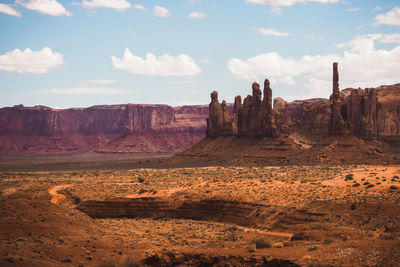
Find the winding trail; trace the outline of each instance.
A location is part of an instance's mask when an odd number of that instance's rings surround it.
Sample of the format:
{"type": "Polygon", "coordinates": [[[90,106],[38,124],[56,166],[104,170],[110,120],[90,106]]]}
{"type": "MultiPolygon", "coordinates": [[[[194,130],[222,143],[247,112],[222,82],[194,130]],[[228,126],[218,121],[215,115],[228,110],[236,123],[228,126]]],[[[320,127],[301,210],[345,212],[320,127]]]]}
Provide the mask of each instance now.
{"type": "Polygon", "coordinates": [[[66,196],[62,194],[59,194],[58,191],[62,190],[69,187],[74,186],[71,184],[66,184],[64,185],[59,185],[51,187],[48,191],[49,193],[52,197],[50,201],[51,203],[56,204],[61,200],[66,198],[66,196]]]}

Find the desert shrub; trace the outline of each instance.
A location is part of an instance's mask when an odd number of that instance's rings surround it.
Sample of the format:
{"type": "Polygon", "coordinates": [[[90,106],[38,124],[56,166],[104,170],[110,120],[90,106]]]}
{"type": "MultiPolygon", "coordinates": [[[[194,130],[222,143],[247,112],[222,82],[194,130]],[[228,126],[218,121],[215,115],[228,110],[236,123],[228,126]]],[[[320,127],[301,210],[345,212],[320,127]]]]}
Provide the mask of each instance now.
{"type": "Polygon", "coordinates": [[[371,188],[375,186],[374,184],[369,184],[369,186],[368,184],[366,188],[368,189],[371,188]]]}
{"type": "Polygon", "coordinates": [[[396,175],[392,177],[395,179],[398,179],[400,177],[396,175]]]}
{"type": "Polygon", "coordinates": [[[350,205],[350,210],[352,210],[356,209],[356,207],[355,203],[352,203],[351,207],[350,205]]]}
{"type": "Polygon", "coordinates": [[[347,174],[345,177],[345,181],[352,180],[354,179],[354,175],[352,174],[347,174]]]}
{"type": "Polygon", "coordinates": [[[75,197],[74,200],[74,204],[80,204],[81,202],[81,198],[77,197],[75,197]]]}
{"type": "Polygon", "coordinates": [[[149,190],[144,189],[140,189],[138,193],[141,194],[148,192],[149,190]]]}
{"type": "Polygon", "coordinates": [[[393,185],[392,185],[388,188],[391,190],[396,190],[399,188],[397,186],[393,185]]]}
{"type": "Polygon", "coordinates": [[[138,182],[140,183],[144,183],[145,179],[142,177],[138,177],[138,182]]]}
{"type": "Polygon", "coordinates": [[[359,183],[355,183],[351,186],[355,187],[359,187],[361,185],[359,183]]]}
{"type": "Polygon", "coordinates": [[[253,240],[252,241],[251,243],[255,244],[256,248],[259,249],[266,248],[270,248],[272,246],[271,241],[268,240],[264,238],[257,238],[253,240]]]}

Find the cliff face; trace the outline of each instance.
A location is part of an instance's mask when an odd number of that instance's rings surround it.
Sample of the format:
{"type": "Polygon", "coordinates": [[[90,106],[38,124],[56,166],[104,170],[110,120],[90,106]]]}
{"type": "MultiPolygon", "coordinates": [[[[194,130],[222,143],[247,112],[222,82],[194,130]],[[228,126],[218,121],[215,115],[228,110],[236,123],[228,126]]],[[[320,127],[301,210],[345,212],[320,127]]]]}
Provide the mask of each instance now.
{"type": "Polygon", "coordinates": [[[91,151],[113,153],[117,152],[142,153],[169,153],[183,150],[204,138],[205,122],[209,109],[205,106],[194,106],[172,107],[165,105],[137,105],[129,104],[127,105],[97,106],[86,108],[58,110],[42,106],[38,106],[29,108],[21,106],[0,109],[0,153],[17,153],[21,152],[36,153],[78,153],[91,151]]]}
{"type": "MultiPolygon", "coordinates": [[[[343,120],[342,130],[337,133],[340,135],[353,135],[361,137],[377,137],[383,139],[387,139],[400,138],[400,83],[395,85],[383,86],[376,88],[358,89],[348,88],[341,91],[340,96],[341,101],[340,110],[340,115],[343,120]]],[[[319,99],[299,100],[291,102],[287,102],[280,98],[274,98],[274,108],[279,114],[279,125],[282,132],[289,133],[295,131],[308,136],[329,136],[329,124],[331,121],[331,102],[327,99],[319,99]]]]}

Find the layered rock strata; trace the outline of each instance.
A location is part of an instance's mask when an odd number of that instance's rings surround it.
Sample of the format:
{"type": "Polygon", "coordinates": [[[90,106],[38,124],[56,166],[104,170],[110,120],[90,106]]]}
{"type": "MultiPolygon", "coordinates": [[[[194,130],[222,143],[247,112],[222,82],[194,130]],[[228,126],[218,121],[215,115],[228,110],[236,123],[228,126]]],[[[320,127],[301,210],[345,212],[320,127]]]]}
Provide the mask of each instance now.
{"type": "Polygon", "coordinates": [[[208,112],[207,106],[193,106],[173,107],[166,105],[146,105],[126,104],[128,105],[95,106],[87,108],[57,109],[41,106],[30,107],[18,106],[0,109],[0,153],[79,153],[86,152],[117,153],[150,154],[169,153],[180,151],[191,146],[204,138],[205,122],[208,112]]]}

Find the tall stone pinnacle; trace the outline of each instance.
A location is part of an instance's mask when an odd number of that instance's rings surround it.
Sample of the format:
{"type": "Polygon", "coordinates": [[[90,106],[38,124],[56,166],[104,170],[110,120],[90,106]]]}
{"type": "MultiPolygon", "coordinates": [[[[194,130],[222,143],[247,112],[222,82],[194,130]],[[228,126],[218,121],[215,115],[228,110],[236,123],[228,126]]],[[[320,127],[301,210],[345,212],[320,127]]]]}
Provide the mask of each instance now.
{"type": "Polygon", "coordinates": [[[341,103],[340,97],[339,82],[338,63],[334,61],[333,66],[333,88],[331,98],[331,114],[329,128],[329,134],[332,135],[343,135],[344,133],[344,122],[343,118],[341,114],[341,103]]]}
{"type": "Polygon", "coordinates": [[[340,94],[339,87],[339,77],[338,68],[338,64],[339,63],[335,62],[333,64],[333,94],[340,94]]]}

